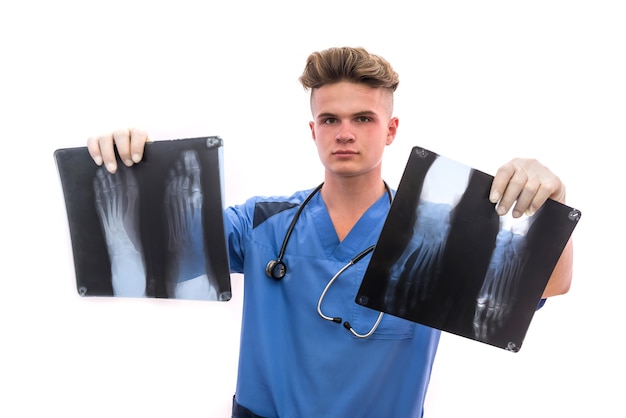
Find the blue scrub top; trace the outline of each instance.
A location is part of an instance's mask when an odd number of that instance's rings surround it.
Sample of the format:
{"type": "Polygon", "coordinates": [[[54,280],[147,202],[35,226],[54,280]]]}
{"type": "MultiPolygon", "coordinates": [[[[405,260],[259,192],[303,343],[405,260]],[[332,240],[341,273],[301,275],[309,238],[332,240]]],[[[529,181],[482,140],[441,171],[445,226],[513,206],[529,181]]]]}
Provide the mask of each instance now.
{"type": "MultiPolygon", "coordinates": [[[[366,339],[358,339],[340,324],[324,320],[317,313],[318,299],[330,279],[357,254],[376,243],[390,206],[387,194],[383,195],[361,218],[343,241],[339,241],[320,193],[316,194],[304,208],[289,240],[283,260],[287,266],[287,274],[279,281],[269,278],[265,272],[266,263],[277,258],[289,225],[300,205],[312,190],[305,190],[288,197],[255,197],[241,205],[226,209],[226,224],[232,272],[243,273],[245,277],[243,315],[236,399],[239,404],[264,417],[298,418],[393,417],[422,417],[423,404],[440,335],[439,331],[386,314],[373,335],[366,339]]],[[[351,323],[357,333],[369,332],[379,313],[359,305],[354,301],[372,253],[343,272],[330,288],[323,301],[322,310],[328,316],[338,316],[351,323]]]]}

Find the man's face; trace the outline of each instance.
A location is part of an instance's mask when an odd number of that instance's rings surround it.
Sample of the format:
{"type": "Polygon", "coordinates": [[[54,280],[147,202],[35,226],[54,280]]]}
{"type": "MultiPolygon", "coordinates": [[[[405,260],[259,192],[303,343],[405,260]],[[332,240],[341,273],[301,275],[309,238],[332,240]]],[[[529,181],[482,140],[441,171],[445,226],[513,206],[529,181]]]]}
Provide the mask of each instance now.
{"type": "Polygon", "coordinates": [[[391,116],[393,105],[392,93],[383,88],[372,88],[367,85],[349,82],[339,82],[334,84],[326,85],[313,90],[311,98],[311,107],[314,120],[309,125],[321,160],[326,169],[327,174],[341,176],[355,176],[367,174],[380,175],[382,158],[385,146],[393,143],[398,125],[398,119],[391,116]]]}

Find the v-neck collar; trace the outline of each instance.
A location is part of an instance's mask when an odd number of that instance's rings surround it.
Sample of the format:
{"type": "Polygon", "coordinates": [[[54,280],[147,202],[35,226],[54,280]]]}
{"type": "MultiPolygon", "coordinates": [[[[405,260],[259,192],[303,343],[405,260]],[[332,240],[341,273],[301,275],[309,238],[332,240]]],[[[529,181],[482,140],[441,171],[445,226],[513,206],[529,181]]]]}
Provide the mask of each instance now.
{"type": "Polygon", "coordinates": [[[390,205],[387,193],[384,193],[375,203],[371,205],[359,219],[341,243],[331,221],[330,215],[320,193],[312,198],[311,207],[311,215],[315,221],[314,224],[323,247],[326,251],[326,255],[343,261],[348,260],[367,248],[369,246],[374,244],[379,235],[381,226],[384,221],[390,205]]]}

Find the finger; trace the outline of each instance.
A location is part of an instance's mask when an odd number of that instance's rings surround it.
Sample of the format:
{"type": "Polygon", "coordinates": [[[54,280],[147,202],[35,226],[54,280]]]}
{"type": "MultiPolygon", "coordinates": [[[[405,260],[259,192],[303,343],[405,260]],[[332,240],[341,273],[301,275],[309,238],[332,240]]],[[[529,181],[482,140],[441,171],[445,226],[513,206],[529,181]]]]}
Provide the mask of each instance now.
{"type": "Polygon", "coordinates": [[[513,212],[513,217],[518,218],[522,215],[534,197],[539,184],[536,180],[530,178],[526,170],[519,168],[515,172],[507,184],[503,195],[498,204],[497,212],[501,216],[505,215],[515,205],[513,212]]]}
{"type": "Polygon", "coordinates": [[[145,131],[131,127],[130,132],[130,155],[132,162],[137,163],[142,160],[146,142],[150,141],[148,135],[145,131]]]}
{"type": "Polygon", "coordinates": [[[90,155],[96,164],[96,165],[101,166],[103,162],[99,142],[98,137],[89,137],[87,143],[87,148],[90,155]]]}
{"type": "Polygon", "coordinates": [[[493,203],[497,203],[502,197],[510,180],[514,173],[515,169],[512,161],[499,168],[493,180],[489,196],[489,200],[493,203]]]}
{"type": "MultiPolygon", "coordinates": [[[[97,144],[97,148],[99,151],[99,155],[107,170],[111,173],[115,173],[117,170],[117,164],[114,143],[114,139],[112,134],[106,134],[98,137],[94,140],[97,144]]],[[[96,146],[92,147],[95,148],[96,146]]]]}
{"type": "Polygon", "coordinates": [[[502,216],[506,214],[521,190],[521,185],[526,181],[519,173],[517,160],[513,159],[508,163],[499,168],[494,177],[491,188],[489,198],[492,203],[497,204],[497,211],[500,216],[502,216]]]}
{"type": "Polygon", "coordinates": [[[519,210],[524,212],[526,215],[531,216],[545,204],[548,199],[552,199],[565,204],[565,186],[563,185],[558,177],[554,176],[551,180],[543,182],[539,185],[532,199],[527,208],[520,208],[519,210]]]}
{"type": "Polygon", "coordinates": [[[514,218],[519,218],[525,213],[530,214],[534,213],[534,209],[532,209],[532,203],[537,195],[539,189],[540,189],[541,184],[537,181],[529,178],[523,186],[521,191],[517,197],[515,204],[513,208],[512,214],[514,218]]]}
{"type": "Polygon", "coordinates": [[[548,186],[542,184],[537,191],[528,207],[524,211],[528,216],[532,216],[550,197],[552,193],[552,189],[548,186]]]}
{"type": "Polygon", "coordinates": [[[133,162],[130,149],[131,133],[129,129],[120,129],[113,132],[113,141],[117,150],[119,156],[123,163],[127,166],[132,166],[133,162]]]}
{"type": "Polygon", "coordinates": [[[565,187],[559,178],[547,168],[535,160],[529,160],[526,168],[529,178],[525,186],[526,192],[524,192],[522,197],[518,199],[514,212],[521,216],[522,212],[531,217],[550,197],[560,202],[564,203],[565,199],[565,187]]]}

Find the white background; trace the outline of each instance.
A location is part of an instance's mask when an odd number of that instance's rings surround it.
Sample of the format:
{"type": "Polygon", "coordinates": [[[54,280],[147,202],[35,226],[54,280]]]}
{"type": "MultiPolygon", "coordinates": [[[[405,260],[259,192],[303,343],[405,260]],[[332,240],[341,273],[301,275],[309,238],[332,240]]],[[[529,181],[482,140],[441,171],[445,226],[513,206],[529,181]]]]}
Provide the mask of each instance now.
{"type": "Polygon", "coordinates": [[[626,13],[622,1],[445,1],[433,2],[320,0],[313,2],[246,1],[218,2],[57,1],[3,2],[0,8],[0,130],[2,145],[0,218],[2,239],[0,303],[0,416],[129,417],[228,417],[236,377],[242,280],[234,276],[234,299],[227,303],[81,298],[77,295],[65,208],[52,152],[58,148],[84,146],[88,136],[131,125],[147,129],[153,140],[220,134],[224,140],[227,205],[237,203],[254,194],[280,194],[317,185],[323,175],[309,132],[308,97],[297,81],[309,52],[333,46],[362,46],[389,59],[402,78],[396,97],[396,113],[401,122],[396,142],[388,148],[383,172],[389,183],[396,187],[411,146],[420,145],[493,174],[498,166],[516,156],[535,157],[555,171],[568,185],[568,203],[582,211],[582,219],[574,233],[576,259],[572,289],[568,295],[555,298],[536,314],[521,351],[515,354],[450,335],[443,335],[427,400],[426,417],[625,417],[623,396],[624,234],[623,144],[626,137],[626,13]]]}

